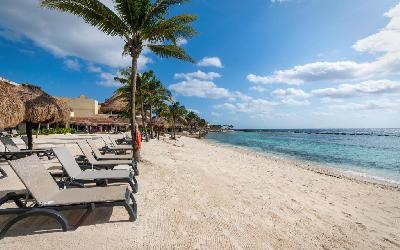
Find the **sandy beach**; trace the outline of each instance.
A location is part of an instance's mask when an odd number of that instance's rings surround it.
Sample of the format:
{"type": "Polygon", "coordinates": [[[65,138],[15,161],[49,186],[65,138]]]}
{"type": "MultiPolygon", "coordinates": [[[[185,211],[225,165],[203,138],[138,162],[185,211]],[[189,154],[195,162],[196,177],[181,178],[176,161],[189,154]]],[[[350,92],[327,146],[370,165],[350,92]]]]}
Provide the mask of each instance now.
{"type": "MultiPolygon", "coordinates": [[[[299,167],[302,163],[271,156],[267,156],[232,147],[216,145],[205,140],[182,137],[176,142],[165,138],[145,143],[142,152],[143,161],[140,165],[139,192],[135,195],[138,205],[138,220],[133,223],[127,221],[128,217],[124,208],[116,208],[112,211],[97,211],[86,224],[71,232],[24,232],[27,227],[44,222],[39,219],[23,223],[15,227],[6,238],[0,241],[0,249],[15,249],[28,247],[32,249],[172,249],[400,249],[400,193],[398,189],[365,183],[345,178],[338,178],[322,174],[299,167]]],[[[41,137],[36,141],[39,146],[67,146],[75,155],[80,153],[74,142],[87,136],[70,135],[72,136],[51,136],[41,137]]],[[[0,191],[23,188],[22,184],[4,161],[1,165],[10,176],[0,180],[0,191]]],[[[50,167],[57,164],[53,161],[45,163],[50,167]]]]}

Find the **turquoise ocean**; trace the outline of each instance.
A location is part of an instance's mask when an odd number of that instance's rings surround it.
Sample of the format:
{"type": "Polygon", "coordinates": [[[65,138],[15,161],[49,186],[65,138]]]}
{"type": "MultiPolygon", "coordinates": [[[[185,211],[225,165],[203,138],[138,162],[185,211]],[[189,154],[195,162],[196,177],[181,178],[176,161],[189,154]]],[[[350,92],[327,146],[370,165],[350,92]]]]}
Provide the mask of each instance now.
{"type": "Polygon", "coordinates": [[[259,152],[268,153],[299,160],[318,163],[319,166],[324,166],[338,170],[342,172],[376,180],[389,182],[395,184],[400,184],[400,129],[295,129],[261,130],[237,130],[233,132],[213,133],[208,134],[207,139],[219,143],[242,147],[259,152]]]}

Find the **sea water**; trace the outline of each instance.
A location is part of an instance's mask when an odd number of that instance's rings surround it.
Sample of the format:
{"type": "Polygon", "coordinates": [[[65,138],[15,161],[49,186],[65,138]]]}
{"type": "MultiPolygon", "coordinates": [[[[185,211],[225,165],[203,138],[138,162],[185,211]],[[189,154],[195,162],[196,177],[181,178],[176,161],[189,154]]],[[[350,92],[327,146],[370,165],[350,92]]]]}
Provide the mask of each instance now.
{"type": "Polygon", "coordinates": [[[262,152],[276,154],[301,160],[315,162],[321,165],[334,168],[340,171],[382,181],[390,182],[396,184],[400,184],[400,129],[290,129],[286,130],[238,130],[233,132],[213,133],[209,133],[207,138],[216,142],[238,146],[262,152]]]}

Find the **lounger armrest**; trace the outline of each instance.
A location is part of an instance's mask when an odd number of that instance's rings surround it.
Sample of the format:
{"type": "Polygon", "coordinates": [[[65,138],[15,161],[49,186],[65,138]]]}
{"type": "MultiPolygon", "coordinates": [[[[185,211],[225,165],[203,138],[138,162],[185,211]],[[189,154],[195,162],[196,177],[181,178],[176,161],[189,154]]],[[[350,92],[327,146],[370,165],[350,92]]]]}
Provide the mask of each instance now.
{"type": "Polygon", "coordinates": [[[21,149],[21,152],[33,153],[37,153],[40,152],[38,153],[44,152],[42,153],[49,152],[51,151],[51,149],[31,149],[33,150],[25,149],[21,149]]]}

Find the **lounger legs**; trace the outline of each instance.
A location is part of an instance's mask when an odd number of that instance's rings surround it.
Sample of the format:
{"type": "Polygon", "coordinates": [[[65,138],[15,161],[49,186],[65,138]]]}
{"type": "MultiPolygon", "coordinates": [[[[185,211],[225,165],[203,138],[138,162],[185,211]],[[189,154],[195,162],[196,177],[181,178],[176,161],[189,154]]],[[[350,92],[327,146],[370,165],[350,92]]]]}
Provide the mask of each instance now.
{"type": "Polygon", "coordinates": [[[126,200],[124,205],[129,215],[129,220],[133,222],[136,221],[137,217],[137,206],[136,202],[132,193],[129,193],[129,198],[127,199],[126,200]],[[133,202],[132,203],[131,205],[129,201],[133,202]]]}
{"type": "Polygon", "coordinates": [[[135,177],[133,177],[132,180],[129,180],[129,185],[131,186],[133,193],[137,193],[138,191],[138,183],[135,177]]]}
{"type": "Polygon", "coordinates": [[[132,168],[134,172],[135,176],[139,176],[139,171],[137,162],[134,161],[132,165],[132,168]]]}
{"type": "Polygon", "coordinates": [[[7,173],[0,167],[0,175],[1,173],[0,179],[7,177],[7,173]]]}
{"type": "Polygon", "coordinates": [[[11,200],[13,200],[17,207],[21,208],[26,207],[24,203],[21,199],[24,198],[26,198],[26,195],[24,194],[17,194],[14,192],[10,192],[12,193],[8,193],[4,196],[0,198],[0,206],[5,203],[11,200]]]}
{"type": "Polygon", "coordinates": [[[59,224],[64,232],[68,230],[68,223],[66,219],[58,212],[54,210],[48,209],[43,209],[39,208],[37,209],[33,209],[21,214],[14,218],[9,221],[6,225],[0,232],[0,239],[2,239],[10,228],[15,224],[20,221],[26,218],[36,216],[44,216],[54,218],[59,224]]]}

